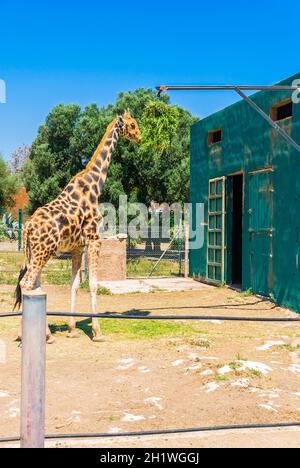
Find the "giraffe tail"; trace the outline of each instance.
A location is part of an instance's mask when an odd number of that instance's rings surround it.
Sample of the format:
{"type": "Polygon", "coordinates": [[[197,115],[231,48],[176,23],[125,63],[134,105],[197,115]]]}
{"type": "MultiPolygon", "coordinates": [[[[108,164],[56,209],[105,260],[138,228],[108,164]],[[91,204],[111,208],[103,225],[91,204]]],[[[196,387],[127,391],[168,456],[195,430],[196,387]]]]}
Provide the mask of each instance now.
{"type": "Polygon", "coordinates": [[[15,297],[16,301],[13,310],[14,312],[17,308],[19,310],[22,304],[22,292],[20,284],[22,280],[27,272],[27,267],[26,265],[22,268],[21,268],[18,279],[18,281],[15,292],[15,297]]]}
{"type": "MultiPolygon", "coordinates": [[[[25,261],[25,263],[21,269],[19,275],[17,285],[15,291],[15,297],[16,301],[13,310],[14,312],[17,308],[19,310],[22,304],[22,297],[21,282],[28,270],[28,268],[25,261]]],[[[25,252],[25,255],[29,261],[31,256],[29,239],[27,226],[25,224],[22,235],[22,240],[25,252]]]]}

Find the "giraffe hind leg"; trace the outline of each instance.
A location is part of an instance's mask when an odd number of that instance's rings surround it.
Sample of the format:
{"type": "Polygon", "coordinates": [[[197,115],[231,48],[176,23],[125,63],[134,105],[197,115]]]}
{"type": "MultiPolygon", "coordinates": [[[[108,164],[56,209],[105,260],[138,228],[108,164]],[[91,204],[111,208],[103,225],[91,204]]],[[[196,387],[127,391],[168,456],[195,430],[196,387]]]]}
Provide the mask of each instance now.
{"type": "MultiPolygon", "coordinates": [[[[75,313],[77,293],[80,285],[80,277],[82,261],[83,252],[83,248],[78,248],[72,252],[72,274],[71,297],[71,314],[75,313]]],[[[76,329],[76,321],[74,317],[71,317],[69,321],[69,332],[67,336],[69,338],[79,338],[80,336],[79,332],[76,329]]]]}
{"type": "MultiPolygon", "coordinates": [[[[90,241],[88,247],[88,255],[89,277],[89,285],[90,289],[92,313],[94,316],[97,312],[97,295],[98,283],[97,278],[100,243],[101,242],[97,239],[90,241]]],[[[105,337],[103,335],[101,330],[99,321],[96,317],[92,319],[93,339],[94,342],[101,342],[105,341],[105,337]]]]}

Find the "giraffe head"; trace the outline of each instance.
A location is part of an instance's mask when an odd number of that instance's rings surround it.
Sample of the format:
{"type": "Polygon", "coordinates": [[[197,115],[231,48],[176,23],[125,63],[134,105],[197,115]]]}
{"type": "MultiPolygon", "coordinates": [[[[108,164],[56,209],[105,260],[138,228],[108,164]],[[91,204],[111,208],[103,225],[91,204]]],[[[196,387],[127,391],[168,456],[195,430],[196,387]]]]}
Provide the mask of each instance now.
{"type": "Polygon", "coordinates": [[[122,135],[128,140],[133,141],[137,143],[140,143],[141,139],[141,132],[139,128],[139,126],[137,122],[131,115],[129,111],[127,111],[129,110],[125,111],[122,117],[120,118],[123,124],[122,135]]]}

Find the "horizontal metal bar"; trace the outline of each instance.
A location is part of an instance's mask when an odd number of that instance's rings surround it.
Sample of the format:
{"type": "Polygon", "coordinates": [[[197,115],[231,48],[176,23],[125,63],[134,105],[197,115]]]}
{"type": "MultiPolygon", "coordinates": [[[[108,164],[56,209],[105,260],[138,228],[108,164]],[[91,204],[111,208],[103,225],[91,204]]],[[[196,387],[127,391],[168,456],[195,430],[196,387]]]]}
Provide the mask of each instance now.
{"type": "Polygon", "coordinates": [[[22,316],[22,313],[0,313],[0,318],[9,318],[18,317],[22,316]]]}
{"type": "Polygon", "coordinates": [[[279,318],[247,317],[204,316],[141,316],[128,315],[108,314],[74,314],[62,312],[63,313],[55,313],[47,313],[47,316],[54,317],[69,317],[90,318],[113,319],[138,320],[174,320],[178,321],[183,320],[212,320],[235,321],[242,321],[273,322],[300,322],[300,318],[279,318]]]}
{"type": "Polygon", "coordinates": [[[190,90],[204,91],[221,90],[226,90],[235,91],[241,97],[264,119],[295,149],[300,153],[300,145],[292,138],[275,122],[255,103],[246,95],[242,91],[261,91],[265,90],[272,91],[300,91],[300,87],[298,86],[275,85],[271,86],[247,85],[202,85],[200,86],[158,86],[157,89],[160,95],[164,91],[181,90],[185,91],[190,90]]]}
{"type": "MultiPolygon", "coordinates": [[[[65,317],[90,318],[126,320],[220,320],[232,322],[238,321],[245,322],[300,322],[300,317],[298,318],[254,317],[240,317],[204,315],[131,315],[105,314],[72,314],[68,312],[48,312],[47,317],[65,317]]],[[[21,317],[22,313],[16,314],[11,314],[0,314],[0,318],[21,317]]],[[[222,309],[221,305],[219,309],[222,309]]]]}
{"type": "MultiPolygon", "coordinates": [[[[252,429],[262,429],[298,427],[300,426],[300,422],[293,422],[289,423],[260,424],[238,425],[211,426],[194,428],[178,429],[155,430],[151,431],[129,432],[111,434],[111,433],[69,434],[54,434],[45,436],[45,440],[53,440],[57,439],[61,440],[66,439],[90,439],[113,438],[111,439],[126,437],[135,437],[161,435],[206,432],[235,430],[252,429]]],[[[19,442],[20,438],[16,436],[14,437],[0,437],[0,443],[6,443],[19,442]]]]}
{"type": "MultiPolygon", "coordinates": [[[[49,312],[46,316],[53,317],[64,317],[87,318],[112,319],[139,320],[172,320],[176,321],[187,320],[199,320],[208,321],[212,320],[231,321],[259,322],[300,322],[300,318],[277,318],[255,317],[244,317],[222,316],[167,316],[151,316],[153,315],[145,316],[126,315],[112,314],[85,314],[75,313],[73,314],[65,312],[49,312]]],[[[20,314],[0,314],[0,318],[22,316],[21,312],[20,314]]],[[[220,309],[224,308],[221,305],[220,309]]]]}
{"type": "Polygon", "coordinates": [[[163,91],[184,90],[191,90],[191,91],[195,90],[199,91],[218,90],[234,90],[238,89],[247,91],[258,91],[262,90],[277,91],[295,91],[300,90],[300,87],[296,86],[276,85],[272,86],[264,85],[213,85],[180,86],[182,85],[168,86],[163,85],[161,86],[157,86],[156,89],[161,92],[163,91]]]}

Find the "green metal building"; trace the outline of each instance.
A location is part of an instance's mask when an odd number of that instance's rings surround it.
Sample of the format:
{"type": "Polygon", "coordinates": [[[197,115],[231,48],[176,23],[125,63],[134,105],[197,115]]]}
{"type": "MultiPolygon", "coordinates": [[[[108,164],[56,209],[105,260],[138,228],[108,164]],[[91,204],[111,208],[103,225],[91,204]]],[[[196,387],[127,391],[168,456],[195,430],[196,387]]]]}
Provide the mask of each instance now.
{"type": "MultiPolygon", "coordinates": [[[[300,153],[279,134],[245,101],[241,101],[202,120],[191,128],[191,201],[195,215],[196,203],[204,203],[206,215],[198,227],[194,216],[192,229],[204,229],[204,244],[202,248],[190,251],[190,275],[199,280],[215,284],[241,285],[243,290],[252,289],[254,293],[270,297],[279,304],[300,312],[300,153]]],[[[250,97],[258,106],[275,121],[299,144],[300,140],[300,104],[292,103],[292,91],[262,91],[250,97]]],[[[300,73],[280,83],[282,85],[292,85],[295,79],[300,79],[300,73]]]]}

